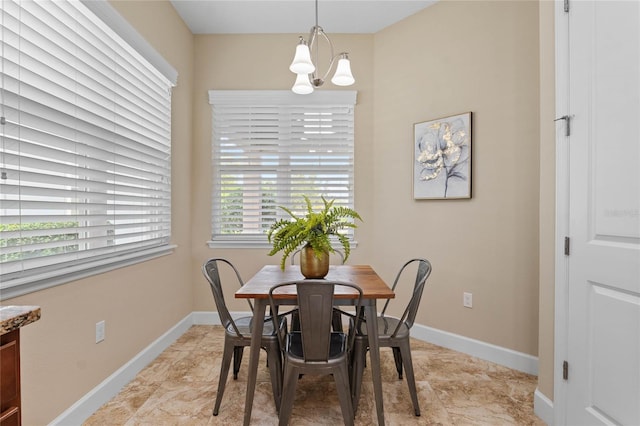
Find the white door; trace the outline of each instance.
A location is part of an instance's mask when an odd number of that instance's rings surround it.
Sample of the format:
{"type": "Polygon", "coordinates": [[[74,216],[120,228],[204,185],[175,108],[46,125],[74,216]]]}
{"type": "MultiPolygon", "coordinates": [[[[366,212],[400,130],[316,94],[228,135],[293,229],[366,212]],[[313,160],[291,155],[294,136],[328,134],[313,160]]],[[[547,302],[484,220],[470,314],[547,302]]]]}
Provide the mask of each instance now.
{"type": "Polygon", "coordinates": [[[570,253],[567,257],[567,311],[566,315],[568,376],[566,383],[566,425],[640,425],[640,1],[571,0],[568,22],[569,45],[569,101],[567,114],[571,116],[571,135],[560,143],[568,143],[568,235],[570,239],[570,253]]]}

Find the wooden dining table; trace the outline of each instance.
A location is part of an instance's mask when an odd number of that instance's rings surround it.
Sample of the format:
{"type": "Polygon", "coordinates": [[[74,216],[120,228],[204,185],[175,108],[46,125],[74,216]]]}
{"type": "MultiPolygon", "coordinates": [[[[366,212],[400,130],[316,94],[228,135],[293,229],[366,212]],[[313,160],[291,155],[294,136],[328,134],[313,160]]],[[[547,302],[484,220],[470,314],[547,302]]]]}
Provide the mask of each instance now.
{"type": "MultiPolygon", "coordinates": [[[[377,274],[370,265],[331,265],[326,280],[348,282],[358,285],[363,291],[363,305],[365,318],[377,318],[377,299],[392,299],[396,296],[391,289],[377,274]]],[[[277,265],[267,265],[260,270],[235,293],[235,299],[254,299],[254,317],[259,318],[264,318],[269,301],[268,297],[270,288],[274,285],[279,283],[304,280],[298,265],[288,265],[284,271],[277,265]]],[[[253,321],[249,362],[249,368],[244,417],[244,425],[248,426],[250,422],[258,369],[260,346],[264,325],[264,321],[253,321]]],[[[377,321],[366,321],[367,331],[369,339],[371,368],[378,424],[384,426],[384,416],[380,367],[380,356],[378,342],[377,321]]],[[[353,293],[347,293],[334,295],[334,305],[352,305],[356,303],[358,297],[353,293]]],[[[274,303],[289,304],[295,303],[296,296],[295,292],[274,295],[274,303]]]]}

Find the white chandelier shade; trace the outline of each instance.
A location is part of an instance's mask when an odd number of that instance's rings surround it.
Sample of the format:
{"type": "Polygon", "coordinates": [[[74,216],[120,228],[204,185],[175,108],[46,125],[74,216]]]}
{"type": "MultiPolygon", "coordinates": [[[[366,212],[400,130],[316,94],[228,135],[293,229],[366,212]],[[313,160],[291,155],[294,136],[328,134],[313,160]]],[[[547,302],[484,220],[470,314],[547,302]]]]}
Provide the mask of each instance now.
{"type": "Polygon", "coordinates": [[[297,94],[309,94],[313,92],[314,88],[310,81],[308,74],[297,74],[296,80],[292,88],[292,91],[297,94]]]}
{"type": "Polygon", "coordinates": [[[291,64],[289,69],[294,73],[299,74],[310,74],[315,71],[315,67],[311,60],[310,50],[308,46],[301,36],[300,41],[296,48],[295,56],[291,64]]]}
{"type": "Polygon", "coordinates": [[[347,86],[352,85],[355,81],[351,71],[350,62],[348,58],[346,53],[343,53],[338,61],[338,63],[335,74],[331,80],[333,84],[340,86],[347,86]]]}
{"type": "Polygon", "coordinates": [[[348,54],[344,52],[334,55],[333,45],[323,29],[318,24],[318,0],[315,0],[315,7],[316,25],[312,27],[309,36],[308,42],[301,36],[297,45],[295,55],[289,69],[297,75],[292,91],[298,94],[308,94],[313,92],[314,88],[320,87],[324,82],[329,74],[337,63],[336,70],[331,82],[338,86],[348,86],[354,84],[355,80],[352,73],[348,54]],[[319,73],[319,45],[321,38],[328,44],[329,50],[329,62],[326,70],[323,75],[319,73]],[[312,52],[315,52],[315,62],[312,56],[312,52]]]}

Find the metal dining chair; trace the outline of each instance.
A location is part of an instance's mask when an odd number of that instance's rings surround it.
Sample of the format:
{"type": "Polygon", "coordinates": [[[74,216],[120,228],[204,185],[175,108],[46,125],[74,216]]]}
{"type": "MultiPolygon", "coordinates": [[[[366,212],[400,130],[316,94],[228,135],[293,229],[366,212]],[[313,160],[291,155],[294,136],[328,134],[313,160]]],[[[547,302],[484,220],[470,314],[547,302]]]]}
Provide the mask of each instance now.
{"type": "MultiPolygon", "coordinates": [[[[277,303],[274,296],[283,286],[295,286],[297,294],[298,311],[300,322],[300,330],[291,330],[287,332],[282,328],[278,334],[283,352],[284,366],[283,387],[279,417],[279,426],[287,425],[292,411],[298,378],[302,374],[333,374],[345,425],[354,425],[354,416],[350,388],[349,362],[355,335],[331,330],[332,326],[334,294],[336,288],[349,289],[357,293],[356,310],[360,310],[362,302],[362,290],[356,284],[321,280],[305,280],[274,285],[269,292],[269,301],[272,312],[277,312],[277,303]]],[[[359,327],[359,316],[354,319],[354,326],[359,327]]]]}
{"type": "MultiPolygon", "coordinates": [[[[233,357],[233,379],[237,379],[241,363],[244,347],[251,345],[251,327],[254,317],[242,317],[234,320],[226,306],[220,273],[220,264],[227,265],[236,275],[240,287],[244,284],[238,271],[230,261],[222,258],[213,258],[206,261],[202,268],[203,273],[210,285],[221,322],[225,330],[225,334],[223,355],[216,399],[213,411],[214,416],[218,415],[232,359],[233,357]]],[[[261,343],[261,347],[267,351],[267,362],[272,384],[272,390],[277,412],[279,408],[282,385],[282,361],[279,341],[275,329],[280,327],[286,328],[283,318],[276,318],[275,323],[270,317],[266,317],[261,343]]],[[[253,313],[253,305],[249,302],[250,309],[253,313]]]]}
{"type": "MultiPolygon", "coordinates": [[[[342,315],[344,312],[339,311],[338,308],[335,308],[332,322],[334,331],[343,331],[342,322],[342,315]]],[[[291,326],[293,330],[299,330],[299,321],[297,316],[294,311],[291,316],[291,326]]],[[[344,254],[341,250],[334,249],[334,253],[338,255],[339,259],[339,264],[345,264],[344,254]]],[[[302,249],[297,249],[291,256],[291,265],[296,265],[296,257],[298,257],[302,249]]]]}
{"type": "MultiPolygon", "coordinates": [[[[406,268],[413,264],[417,264],[417,271],[412,295],[401,317],[398,318],[386,315],[386,310],[389,305],[390,299],[386,301],[382,311],[377,319],[379,347],[392,347],[397,372],[400,380],[402,379],[403,365],[406,372],[406,378],[416,417],[420,414],[410,348],[410,329],[414,323],[425,285],[432,269],[430,262],[424,259],[416,258],[405,263],[401,268],[396,277],[392,287],[394,292],[406,268]]],[[[352,375],[351,379],[354,413],[357,408],[361,392],[361,386],[363,371],[365,367],[366,355],[369,345],[366,327],[361,324],[358,326],[352,321],[350,329],[356,331],[353,353],[352,375]]]]}

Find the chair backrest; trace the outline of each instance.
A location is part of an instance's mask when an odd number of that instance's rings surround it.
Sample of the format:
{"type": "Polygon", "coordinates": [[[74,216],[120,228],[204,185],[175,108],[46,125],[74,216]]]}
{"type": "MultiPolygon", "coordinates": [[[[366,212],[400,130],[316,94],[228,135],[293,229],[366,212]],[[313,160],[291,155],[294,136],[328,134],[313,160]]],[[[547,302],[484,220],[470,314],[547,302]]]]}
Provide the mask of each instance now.
{"type": "MultiPolygon", "coordinates": [[[[302,337],[303,354],[305,362],[321,362],[329,360],[330,350],[334,295],[336,287],[351,288],[357,295],[356,312],[360,311],[362,300],[362,290],[355,284],[337,281],[315,280],[305,280],[279,284],[274,286],[270,289],[269,296],[272,311],[275,312],[276,308],[273,295],[279,287],[296,285],[298,309],[300,321],[300,330],[302,337]]],[[[347,341],[347,351],[352,347],[355,333],[347,341]]],[[[284,342],[281,340],[281,348],[285,348],[284,342]]],[[[358,315],[356,326],[358,326],[360,318],[358,315]]]]}
{"type": "Polygon", "coordinates": [[[230,324],[238,336],[242,336],[237,327],[231,315],[226,306],[220,275],[219,262],[228,265],[235,273],[235,274],[241,287],[243,282],[238,271],[232,263],[225,259],[221,258],[213,258],[206,261],[202,267],[203,274],[209,283],[222,325],[227,329],[230,324]]]}
{"type": "MultiPolygon", "coordinates": [[[[343,252],[339,250],[335,249],[334,248],[334,253],[330,253],[333,254],[337,254],[339,258],[340,259],[339,264],[343,264],[345,263],[344,256],[343,252]]],[[[292,254],[290,258],[291,260],[291,265],[295,265],[296,259],[296,257],[299,257],[299,255],[302,249],[298,249],[292,254]]],[[[334,256],[330,256],[330,262],[333,257],[334,256]]]]}
{"type": "MultiPolygon", "coordinates": [[[[392,288],[394,292],[403,273],[408,266],[417,262],[417,271],[412,295],[405,309],[398,325],[392,335],[396,335],[400,328],[403,322],[405,324],[410,328],[413,326],[426,282],[431,272],[432,268],[430,263],[427,259],[415,258],[407,262],[402,266],[395,279],[392,288]]],[[[384,316],[390,301],[388,298],[380,315],[384,316]]]]}

